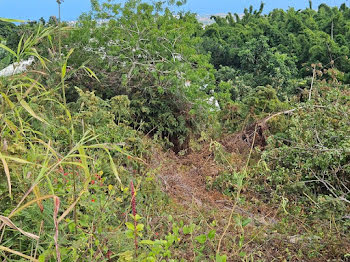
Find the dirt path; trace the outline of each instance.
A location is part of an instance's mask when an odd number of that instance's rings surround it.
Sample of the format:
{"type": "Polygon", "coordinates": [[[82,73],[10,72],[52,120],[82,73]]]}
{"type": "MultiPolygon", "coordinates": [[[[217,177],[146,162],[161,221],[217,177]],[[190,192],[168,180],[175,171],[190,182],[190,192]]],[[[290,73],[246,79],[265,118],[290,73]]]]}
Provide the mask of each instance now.
{"type": "MultiPolygon", "coordinates": [[[[265,203],[263,198],[252,189],[246,187],[241,196],[245,199],[244,204],[236,205],[233,198],[223,195],[220,191],[208,189],[208,181],[213,181],[224,171],[229,172],[240,171],[246,164],[250,149],[258,146],[262,151],[266,145],[266,119],[247,128],[241,132],[223,137],[219,142],[228,159],[229,167],[225,165],[223,161],[218,161],[217,151],[212,149],[209,142],[203,142],[186,155],[180,156],[171,151],[164,152],[160,149],[153,149],[153,157],[150,162],[151,166],[156,172],[157,176],[162,183],[164,192],[168,194],[176,204],[184,207],[186,211],[197,210],[201,213],[208,214],[222,225],[217,232],[218,236],[225,236],[222,252],[228,254],[228,261],[239,261],[237,247],[233,244],[239,234],[234,226],[227,221],[233,209],[235,215],[240,215],[245,218],[250,218],[251,222],[245,230],[246,243],[243,249],[257,258],[265,257],[267,261],[282,261],[281,257],[293,257],[287,261],[325,261],[323,257],[317,259],[308,257],[310,250],[314,248],[314,239],[306,227],[306,223],[297,217],[289,216],[291,226],[297,228],[289,230],[278,227],[284,223],[278,224],[278,209],[272,202],[265,203]],[[223,229],[227,225],[226,237],[223,229]],[[302,254],[302,260],[298,258],[302,254]]],[[[345,244],[338,244],[342,247],[347,246],[346,241],[345,244]]]]}
{"type": "MultiPolygon", "coordinates": [[[[158,177],[161,181],[165,192],[173,199],[184,206],[194,204],[201,208],[223,210],[230,212],[234,206],[233,199],[228,197],[217,191],[207,189],[207,180],[215,179],[220,173],[225,170],[225,166],[217,164],[214,158],[214,154],[210,147],[209,143],[203,143],[200,150],[193,151],[184,156],[180,156],[171,151],[167,152],[154,152],[151,164],[153,168],[158,169],[158,177]]],[[[220,141],[225,149],[235,161],[237,169],[241,169],[245,164],[245,159],[250,148],[252,137],[251,130],[245,130],[244,132],[228,136],[220,141]]],[[[276,223],[275,217],[275,211],[273,214],[265,215],[241,206],[235,208],[237,213],[250,218],[258,225],[270,225],[276,223]]],[[[262,135],[257,135],[255,139],[256,143],[263,144],[262,135]]]]}

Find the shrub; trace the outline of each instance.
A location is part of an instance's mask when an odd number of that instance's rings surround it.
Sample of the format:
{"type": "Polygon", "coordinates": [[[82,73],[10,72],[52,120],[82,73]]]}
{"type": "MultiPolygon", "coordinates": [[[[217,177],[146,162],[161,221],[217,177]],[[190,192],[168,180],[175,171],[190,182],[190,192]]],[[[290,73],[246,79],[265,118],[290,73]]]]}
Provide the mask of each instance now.
{"type": "Polygon", "coordinates": [[[287,192],[295,194],[302,194],[306,192],[317,195],[328,195],[348,202],[350,198],[349,192],[350,182],[348,178],[350,173],[350,168],[348,164],[350,160],[350,139],[349,110],[350,102],[346,87],[330,87],[319,84],[320,85],[315,92],[312,102],[304,104],[296,111],[289,118],[287,127],[283,126],[285,130],[269,138],[268,147],[264,154],[264,158],[272,167],[271,179],[278,188],[282,188],[287,192]]]}
{"type": "MultiPolygon", "coordinates": [[[[109,99],[117,95],[126,95],[130,101],[130,108],[132,112],[132,126],[141,129],[146,133],[159,136],[167,139],[178,148],[185,146],[190,134],[202,128],[209,113],[209,105],[205,102],[207,97],[205,89],[213,89],[213,84],[214,77],[208,56],[198,54],[195,47],[199,45],[201,39],[194,36],[198,25],[195,16],[190,14],[182,14],[177,18],[171,10],[160,5],[155,6],[135,1],[127,1],[123,7],[117,4],[96,3],[93,15],[82,16],[77,29],[69,39],[68,45],[76,47],[77,53],[72,57],[74,61],[88,60],[89,67],[94,69],[102,82],[84,83],[88,88],[104,99],[109,99]],[[108,21],[97,24],[93,17],[97,19],[108,19],[108,21]],[[73,41],[79,37],[79,41],[73,41]]],[[[80,85],[85,86],[80,81],[80,85]]]]}

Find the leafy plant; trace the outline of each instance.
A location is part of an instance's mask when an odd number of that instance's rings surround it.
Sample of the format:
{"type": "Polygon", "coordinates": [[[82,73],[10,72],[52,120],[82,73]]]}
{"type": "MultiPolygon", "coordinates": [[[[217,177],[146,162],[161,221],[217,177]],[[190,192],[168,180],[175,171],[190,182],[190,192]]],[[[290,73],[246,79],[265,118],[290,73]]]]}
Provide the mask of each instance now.
{"type": "Polygon", "coordinates": [[[111,98],[117,95],[126,95],[130,101],[130,106],[132,113],[132,124],[135,128],[139,128],[146,133],[167,139],[177,151],[187,147],[190,134],[204,127],[210,105],[204,101],[208,96],[201,88],[205,86],[211,90],[213,86],[213,72],[207,56],[199,54],[195,48],[200,43],[200,39],[193,36],[197,28],[195,17],[189,13],[177,18],[169,8],[158,5],[154,6],[136,1],[129,1],[122,5],[111,3],[101,3],[94,2],[94,12],[90,15],[83,16],[80,21],[80,26],[69,39],[69,44],[82,52],[77,52],[72,58],[75,62],[80,59],[89,60],[89,67],[98,69],[100,83],[84,83],[90,89],[95,90],[97,95],[105,99],[111,98]],[[108,23],[97,24],[93,18],[100,19],[108,18],[108,23]]]}

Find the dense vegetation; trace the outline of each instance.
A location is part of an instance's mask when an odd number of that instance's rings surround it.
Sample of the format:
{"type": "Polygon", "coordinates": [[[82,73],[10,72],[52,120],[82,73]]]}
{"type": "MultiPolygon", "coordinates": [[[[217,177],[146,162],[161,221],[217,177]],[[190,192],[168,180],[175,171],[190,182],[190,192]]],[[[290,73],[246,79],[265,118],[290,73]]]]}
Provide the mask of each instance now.
{"type": "Polygon", "coordinates": [[[345,4],[333,8],[323,4],[315,10],[312,5],[304,10],[274,10],[265,15],[263,3],[257,11],[252,7],[244,10],[244,15],[228,13],[226,17],[212,17],[213,24],[203,27],[194,14],[174,11],[184,3],[172,1],[150,4],[129,0],[123,5],[108,1],[92,0],[92,12],[82,15],[73,27],[52,17],[47,23],[43,20],[16,25],[9,19],[0,19],[0,69],[33,56],[36,62],[24,73],[0,78],[0,261],[334,261],[346,261],[350,256],[350,60],[350,8],[345,4]]]}

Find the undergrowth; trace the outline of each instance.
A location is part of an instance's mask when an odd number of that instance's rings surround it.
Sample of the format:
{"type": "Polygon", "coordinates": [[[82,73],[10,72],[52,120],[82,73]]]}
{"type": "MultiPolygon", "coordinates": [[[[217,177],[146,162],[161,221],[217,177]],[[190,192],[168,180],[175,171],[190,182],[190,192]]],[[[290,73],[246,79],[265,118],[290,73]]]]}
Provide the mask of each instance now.
{"type": "MultiPolygon", "coordinates": [[[[22,24],[17,37],[2,33],[0,58],[2,66],[34,57],[35,63],[23,73],[0,78],[0,261],[311,261],[346,261],[350,255],[349,230],[350,194],[349,167],[350,129],[349,116],[350,96],[345,77],[335,66],[344,69],[338,62],[303,64],[272,47],[272,40],[267,36],[250,39],[242,49],[229,52],[240,64],[226,65],[220,56],[227,39],[222,39],[220,47],[216,45],[222,31],[226,33],[259,21],[262,11],[245,10],[246,16],[235,22],[230,14],[224,21],[216,17],[214,25],[204,29],[190,12],[174,16],[172,2],[152,5],[128,0],[125,5],[92,1],[93,12],[81,16],[76,27],[71,28],[58,21],[22,24]],[[217,53],[204,53],[203,44],[207,42],[209,51],[219,49],[217,53]]],[[[2,19],[8,29],[16,28],[7,24],[16,20],[2,19]]]]}

